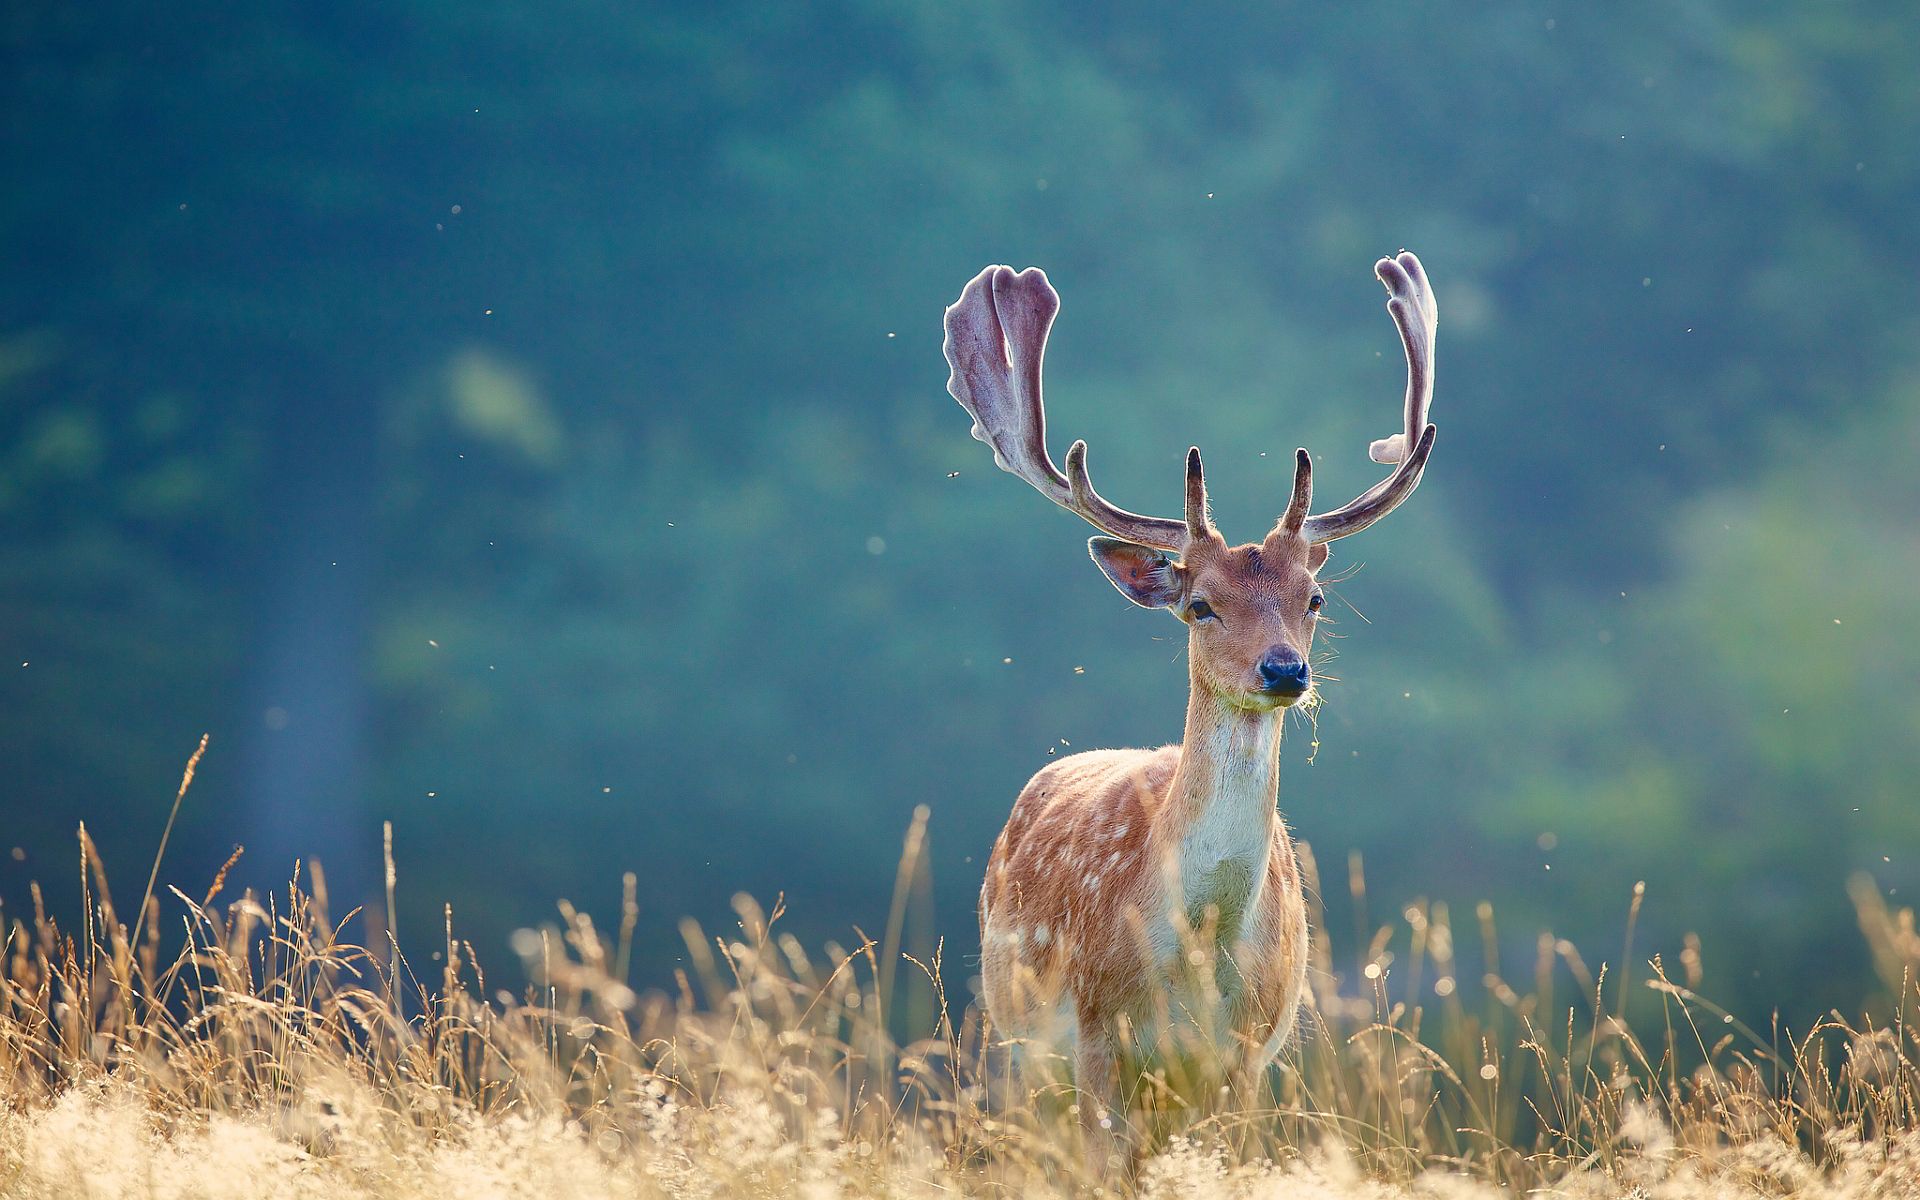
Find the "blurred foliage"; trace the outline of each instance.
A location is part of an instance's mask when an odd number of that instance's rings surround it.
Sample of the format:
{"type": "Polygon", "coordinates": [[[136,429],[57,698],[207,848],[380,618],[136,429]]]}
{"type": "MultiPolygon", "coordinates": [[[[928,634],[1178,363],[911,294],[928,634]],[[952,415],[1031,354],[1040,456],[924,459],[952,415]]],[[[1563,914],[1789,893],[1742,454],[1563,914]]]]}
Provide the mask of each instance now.
{"type": "MultiPolygon", "coordinates": [[[[1180,449],[1202,445],[1227,533],[1251,538],[1281,503],[1288,449],[1313,446],[1325,496],[1371,482],[1364,444],[1393,426],[1402,367],[1368,264],[1404,244],[1424,255],[1443,305],[1436,464],[1415,504],[1337,552],[1339,684],[1314,731],[1293,729],[1281,807],[1327,862],[1363,850],[1375,899],[1496,900],[1514,937],[1552,923],[1587,946],[1618,932],[1634,881],[1650,884],[1637,953],[1673,953],[1697,929],[1717,995],[1751,1005],[1851,1003],[1869,976],[1843,927],[1849,871],[1920,887],[1916,500],[1907,461],[1920,444],[1910,273],[1920,257],[1920,31],[1903,5],[1278,5],[1228,16],[1146,5],[462,6],[419,0],[382,9],[27,7],[0,20],[0,245],[0,777],[7,781],[0,898],[69,875],[71,829],[84,817],[116,861],[154,845],[180,761],[203,729],[215,736],[171,869],[210,872],[238,839],[257,884],[316,852],[356,895],[377,889],[380,819],[396,821],[404,928],[437,929],[442,898],[494,942],[562,895],[605,901],[641,865],[639,976],[660,983],[676,959],[668,917],[718,914],[733,890],[786,888],[804,940],[883,913],[900,836],[916,803],[933,806],[935,927],[966,947],[980,863],[1019,785],[1050,753],[1176,738],[1185,679],[1176,625],[1129,609],[1083,560],[1080,528],[994,469],[942,388],[938,313],[982,263],[1044,264],[1066,298],[1049,364],[1055,438],[1088,437],[1107,493],[1138,509],[1176,508],[1180,449]]],[[[1337,935],[1363,916],[1329,895],[1337,935]]]]}

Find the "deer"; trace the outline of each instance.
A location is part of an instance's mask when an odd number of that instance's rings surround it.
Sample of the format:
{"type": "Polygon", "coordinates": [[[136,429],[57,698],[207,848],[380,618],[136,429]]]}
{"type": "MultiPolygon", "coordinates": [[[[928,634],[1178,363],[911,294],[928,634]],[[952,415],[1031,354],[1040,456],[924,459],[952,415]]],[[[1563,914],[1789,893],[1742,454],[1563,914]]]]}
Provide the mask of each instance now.
{"type": "Polygon", "coordinates": [[[1151,517],[1118,508],[1093,488],[1084,439],[1071,443],[1062,472],[1048,454],[1041,382],[1044,351],[1061,300],[1041,268],[986,267],[944,313],[948,390],[973,419],[972,436],[990,446],[996,464],[1101,532],[1087,543],[1093,562],[1133,605],[1169,611],[1187,626],[1189,692],[1182,741],[1157,749],[1093,749],[1053,760],[1023,788],[991,852],[979,900],[982,999],[988,1020],[1009,1042],[1059,1046],[1070,1065],[1089,1157],[1104,1165],[1119,1161],[1123,1061],[1145,1027],[1182,1007],[1197,988],[1211,1004],[1223,1068],[1240,1091],[1256,1085],[1292,1035],[1306,982],[1309,932],[1301,869],[1278,803],[1283,720],[1289,708],[1318,702],[1311,653],[1325,598],[1319,579],[1333,541],[1367,529],[1409,498],[1422,478],[1437,433],[1430,421],[1437,309],[1424,268],[1404,250],[1375,264],[1408,364],[1402,430],[1370,444],[1369,456],[1392,472],[1346,505],[1312,514],[1312,459],[1297,449],[1288,505],[1261,542],[1230,547],[1212,522],[1200,451],[1186,451],[1183,519],[1151,517]]]}

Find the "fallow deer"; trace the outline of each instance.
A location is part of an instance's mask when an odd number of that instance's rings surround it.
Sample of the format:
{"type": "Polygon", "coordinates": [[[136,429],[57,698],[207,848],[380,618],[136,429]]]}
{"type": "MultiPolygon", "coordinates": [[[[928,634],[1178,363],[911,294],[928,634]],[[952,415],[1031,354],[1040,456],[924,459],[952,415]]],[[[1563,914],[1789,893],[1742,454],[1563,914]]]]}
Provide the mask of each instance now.
{"type": "Polygon", "coordinates": [[[1060,300],[1042,270],[990,266],[970,281],[945,316],[948,389],[974,419],[973,436],[992,447],[996,464],[1103,532],[1087,543],[1093,560],[1125,597],[1142,607],[1167,609],[1187,625],[1190,686],[1183,742],[1156,749],[1093,750],[1053,761],[1024,787],[991,853],[979,905],[984,1000],[991,1022],[1006,1036],[1069,1048],[1090,1152],[1107,1161],[1121,1113],[1122,1032],[1167,1016],[1169,994],[1196,982],[1190,964],[1203,963],[1224,1061],[1242,1087],[1253,1082],[1279,1052],[1294,1026],[1305,980],[1309,933],[1296,852],[1277,810],[1283,712],[1315,694],[1310,650],[1324,595],[1317,580],[1332,541],[1364,530],[1403,502],[1419,484],[1436,435],[1429,422],[1437,307],[1417,257],[1404,252],[1375,264],[1405,349],[1408,372],[1403,431],[1370,444],[1373,461],[1395,465],[1390,475],[1343,507],[1311,515],[1311,460],[1305,448],[1296,452],[1290,503],[1261,543],[1230,547],[1211,523],[1199,449],[1186,453],[1184,520],[1153,518],[1117,508],[1096,492],[1087,473],[1085,441],[1073,442],[1061,472],[1047,453],[1041,381],[1043,353],[1060,300]]]}

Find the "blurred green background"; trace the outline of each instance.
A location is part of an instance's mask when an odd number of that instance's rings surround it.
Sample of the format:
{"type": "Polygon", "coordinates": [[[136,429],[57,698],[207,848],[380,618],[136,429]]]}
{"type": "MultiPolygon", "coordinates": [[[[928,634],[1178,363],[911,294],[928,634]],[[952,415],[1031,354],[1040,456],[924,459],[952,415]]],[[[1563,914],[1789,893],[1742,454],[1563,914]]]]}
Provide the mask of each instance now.
{"type": "Polygon", "coordinates": [[[164,872],[196,895],[236,842],[249,847],[235,878],[266,886],[317,853],[341,900],[378,894],[382,819],[394,821],[403,935],[438,944],[441,906],[503,972],[510,930],[545,921],[557,896],[616,919],[623,871],[638,874],[637,983],[670,983],[682,914],[722,924],[733,892],[783,893],[806,941],[882,925],[913,807],[931,806],[930,908],[916,919],[966,975],[980,867],[1019,786],[1051,753],[1177,739],[1186,687],[1178,624],[1128,607],[1085,558],[1085,528],[997,470],[944,390],[940,311],[984,263],[1043,264],[1065,299],[1048,362],[1055,453],[1087,436],[1104,492],[1134,509],[1177,511],[1182,449],[1200,444],[1226,534],[1257,539],[1284,501],[1292,447],[1314,448],[1322,496],[1344,499],[1379,477],[1364,445],[1396,428],[1404,367],[1371,262],[1405,245],[1423,255],[1441,302],[1435,462],[1413,503],[1335,552],[1338,683],[1317,727],[1290,730],[1281,807],[1322,861],[1335,940],[1424,896],[1465,911],[1488,898],[1521,948],[1545,928],[1616,960],[1632,884],[1648,884],[1636,959],[1702,937],[1709,995],[1801,1020],[1870,986],[1843,881],[1867,869],[1900,901],[1920,880],[1920,502],[1915,280],[1920,255],[1920,30],[1907,3],[1276,4],[1230,14],[1151,4],[461,4],[11,5],[0,19],[0,898],[18,916],[35,878],[71,905],[83,819],[127,890],[143,878],[188,751],[214,735],[164,872]],[[1365,856],[1369,914],[1346,896],[1351,853],[1365,856]]]}

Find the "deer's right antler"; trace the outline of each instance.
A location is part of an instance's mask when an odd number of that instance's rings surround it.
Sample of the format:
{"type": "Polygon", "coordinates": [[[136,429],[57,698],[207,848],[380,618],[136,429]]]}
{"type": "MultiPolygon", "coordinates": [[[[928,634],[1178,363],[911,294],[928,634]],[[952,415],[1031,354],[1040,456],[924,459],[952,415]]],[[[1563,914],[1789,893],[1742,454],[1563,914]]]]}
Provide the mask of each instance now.
{"type": "Polygon", "coordinates": [[[1197,449],[1188,452],[1185,520],[1148,517],[1115,507],[1096,492],[1086,470],[1087,443],[1076,440],[1068,450],[1064,475],[1053,463],[1046,447],[1041,377],[1046,339],[1061,301],[1042,270],[1036,267],[1017,273],[1008,266],[988,267],[967,284],[958,300],[946,310],[944,352],[952,370],[947,389],[974,419],[973,436],[991,447],[998,467],[1023,479],[1049,499],[1114,537],[1179,555],[1196,539],[1213,535],[1207,516],[1203,473],[1197,449]]]}

